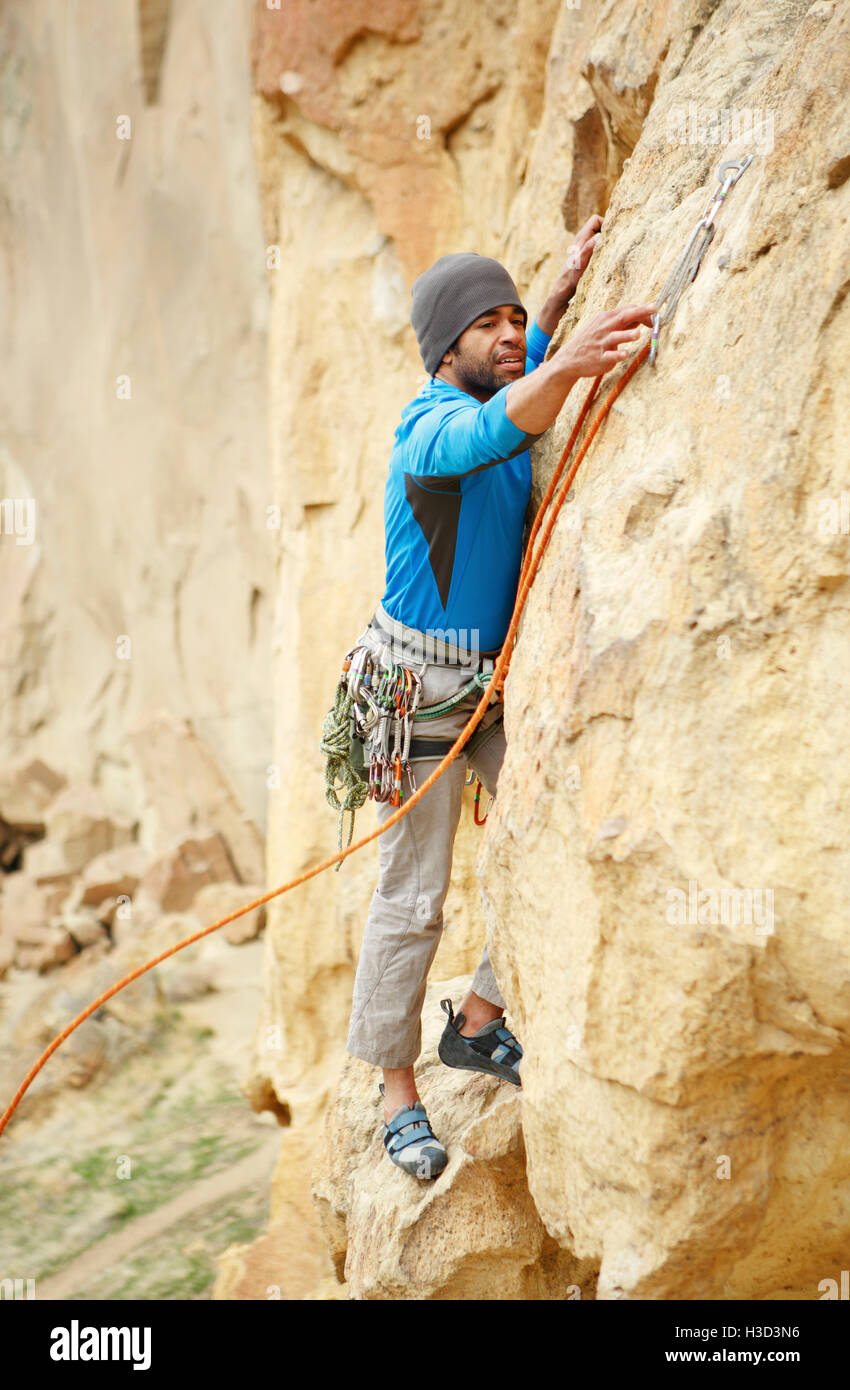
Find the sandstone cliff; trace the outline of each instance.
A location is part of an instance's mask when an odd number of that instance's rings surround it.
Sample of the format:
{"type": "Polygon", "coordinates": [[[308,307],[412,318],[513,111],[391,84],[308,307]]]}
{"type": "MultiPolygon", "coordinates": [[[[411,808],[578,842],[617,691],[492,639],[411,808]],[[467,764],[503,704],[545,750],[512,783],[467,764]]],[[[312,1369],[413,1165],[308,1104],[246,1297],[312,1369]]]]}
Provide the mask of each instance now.
{"type": "MultiPolygon", "coordinates": [[[[270,646],[277,512],[287,503],[270,492],[266,444],[266,347],[268,279],[252,141],[251,0],[211,5],[195,0],[6,1],[0,8],[0,146],[2,150],[0,329],[3,336],[0,466],[0,1110],[50,1039],[126,970],[262,892],[272,705],[270,646]]],[[[0,1276],[32,1275],[42,1296],[190,1297],[213,1279],[213,1249],[198,1251],[205,1201],[225,1208],[236,1190],[192,1193],[191,1214],[163,1206],[160,1254],[150,1226],[142,1236],[132,1214],[181,1199],[212,1166],[233,1167],[287,1112],[254,1116],[243,1103],[237,1082],[254,1019],[262,914],[257,912],[133,983],[75,1031],[36,1079],[0,1143],[0,1276]],[[112,1154],[146,1151],[147,1178],[136,1167],[133,1199],[124,1201],[110,1171],[112,1154]],[[130,1220],[119,1253],[97,1244],[130,1220]],[[126,1257],[133,1244],[143,1247],[143,1269],[126,1257]],[[57,1287],[44,1278],[70,1259],[57,1287]]],[[[250,1222],[221,1232],[218,1250],[261,1223],[266,1173],[262,1166],[235,1178],[247,1187],[250,1222]]]]}
{"type": "MultiPolygon", "coordinates": [[[[846,919],[848,779],[840,753],[847,740],[849,526],[832,525],[848,482],[840,427],[850,401],[840,360],[847,337],[849,119],[840,94],[848,82],[848,15],[839,5],[731,6],[670,7],[668,23],[646,37],[640,73],[658,72],[652,104],[608,208],[603,252],[576,306],[577,315],[655,291],[714,182],[717,147],[667,143],[680,108],[744,109],[770,116],[769,141],[738,140],[756,159],[728,201],[712,251],[664,342],[656,373],[645,370],[623,397],[579,478],[570,518],[559,528],[531,599],[505,701],[511,749],[482,863],[496,966],[529,1051],[523,1119],[531,1193],[547,1229],[578,1255],[601,1255],[600,1297],[816,1297],[820,1280],[835,1276],[850,1227],[847,1144],[850,951],[846,919]],[[762,899],[749,924],[735,919],[736,893],[762,899]]],[[[591,39],[586,64],[604,47],[622,84],[612,40],[591,39]]],[[[539,460],[543,477],[565,430],[562,420],[539,460]]]]}
{"type": "Polygon", "coordinates": [[[4,369],[0,397],[4,427],[0,450],[0,766],[22,753],[98,785],[113,814],[144,817],[151,803],[136,773],[127,737],[159,708],[189,721],[219,762],[244,810],[263,828],[272,709],[269,654],[275,533],[267,510],[285,500],[270,495],[266,465],[265,356],[268,296],[257,183],[251,143],[250,2],[211,7],[194,0],[35,5],[9,0],[0,13],[4,168],[2,314],[4,369]]]}
{"type": "MultiPolygon", "coordinates": [[[[276,756],[286,773],[270,804],[269,876],[279,883],[327,850],[336,829],[322,801],[317,737],[341,658],[383,589],[382,492],[393,427],[423,373],[408,320],[410,280],[442,252],[472,248],[505,261],[535,312],[578,227],[593,210],[605,214],[605,234],[556,340],[599,309],[655,296],[715,186],[719,160],[749,152],[756,158],[724,206],[703,268],[662,337],[659,361],[627,386],[588,457],[536,582],[505,694],[509,752],[483,842],[463,824],[436,979],[471,970],[483,933],[474,867],[477,850],[495,966],[526,1053],[522,1099],[473,1096],[459,1111],[456,1080],[429,1066],[426,1022],[425,1097],[443,1117],[464,1179],[427,1196],[380,1170],[375,1073],[348,1061],[322,1145],[315,1187],[338,1270],[356,1297],[455,1297],[497,1258],[512,1270],[512,1296],[563,1297],[578,1268],[585,1298],[811,1298],[840,1265],[850,1231],[847,1129],[850,956],[846,919],[848,774],[846,770],[849,513],[843,426],[850,404],[842,359],[848,336],[848,13],[830,0],[753,6],[733,0],[643,4],[497,3],[457,8],[436,0],[319,6],[296,0],[281,12],[257,6],[253,47],[267,240],[281,247],[272,307],[272,452],[277,487],[294,499],[282,539],[276,756]],[[429,1245],[415,1230],[463,1232],[463,1204],[476,1180],[492,1214],[456,1260],[412,1258],[429,1245]],[[463,1156],[485,1101],[505,1111],[495,1173],[463,1156]],[[512,1257],[503,1238],[518,1204],[529,1220],[512,1257]],[[559,1251],[529,1285],[529,1271],[542,1249],[559,1251]],[[517,1179],[509,1198],[500,1177],[506,1163],[517,1179]]],[[[336,1083],[358,942],[376,871],[370,852],[270,908],[265,1011],[250,1088],[258,1105],[276,1094],[313,1125],[336,1083]]],[[[584,395],[576,390],[533,456],[539,499],[584,395]]]]}

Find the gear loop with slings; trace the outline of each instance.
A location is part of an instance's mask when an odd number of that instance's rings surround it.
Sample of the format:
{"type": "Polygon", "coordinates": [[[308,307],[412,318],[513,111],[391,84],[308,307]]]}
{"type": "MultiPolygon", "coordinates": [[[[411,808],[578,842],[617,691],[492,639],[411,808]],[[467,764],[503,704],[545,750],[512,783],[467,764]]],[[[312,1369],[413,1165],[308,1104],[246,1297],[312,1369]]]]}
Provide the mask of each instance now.
{"type": "MultiPolygon", "coordinates": [[[[351,762],[351,724],[354,699],[342,678],[338,683],[333,706],[323,721],[320,751],[326,757],[325,774],[325,796],[330,805],[339,811],[338,849],[342,849],[343,824],[346,811],[351,815],[346,846],[350,845],[353,834],[355,812],[363,806],[368,797],[369,788],[351,762]]],[[[341,859],[336,866],[337,871],[341,866],[341,859]]]]}

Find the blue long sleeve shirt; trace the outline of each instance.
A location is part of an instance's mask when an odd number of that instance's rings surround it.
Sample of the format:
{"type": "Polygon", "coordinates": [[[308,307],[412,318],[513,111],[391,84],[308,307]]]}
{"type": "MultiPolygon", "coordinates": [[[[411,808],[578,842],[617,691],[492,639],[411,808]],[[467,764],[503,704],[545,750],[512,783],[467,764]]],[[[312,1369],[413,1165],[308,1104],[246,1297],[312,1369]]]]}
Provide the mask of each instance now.
{"type": "MultiPolygon", "coordinates": [[[[385,491],[386,586],[381,605],[392,618],[422,631],[449,634],[446,639],[485,652],[497,650],[505,638],[515,600],[520,568],[523,528],[531,487],[530,443],[540,436],[524,432],[507,417],[505,406],[507,384],[485,402],[434,376],[405,408],[395,434],[385,491]]],[[[542,361],[550,340],[534,319],[526,335],[526,375],[542,361]]]]}

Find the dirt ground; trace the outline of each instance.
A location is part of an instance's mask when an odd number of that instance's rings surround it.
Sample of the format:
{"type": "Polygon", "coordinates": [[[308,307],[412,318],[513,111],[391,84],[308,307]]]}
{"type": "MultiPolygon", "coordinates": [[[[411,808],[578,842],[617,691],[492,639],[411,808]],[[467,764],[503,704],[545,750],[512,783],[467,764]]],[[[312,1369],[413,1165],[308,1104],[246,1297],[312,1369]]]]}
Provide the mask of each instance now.
{"type": "MultiPolygon", "coordinates": [[[[253,1241],[268,1225],[270,1178],[284,1132],[271,1114],[254,1115],[239,1089],[259,1008],[263,945],[261,938],[234,948],[214,936],[178,957],[163,987],[152,972],[116,998],[116,1013],[97,1011],[48,1062],[0,1140],[0,1278],[34,1279],[36,1299],[203,1299],[211,1297],[219,1256],[231,1245],[253,1241]]],[[[2,1102],[4,1106],[44,1044],[42,1038],[100,992],[111,968],[108,954],[94,968],[59,969],[43,977],[13,970],[0,987],[0,1043],[2,1047],[2,1102]]]]}

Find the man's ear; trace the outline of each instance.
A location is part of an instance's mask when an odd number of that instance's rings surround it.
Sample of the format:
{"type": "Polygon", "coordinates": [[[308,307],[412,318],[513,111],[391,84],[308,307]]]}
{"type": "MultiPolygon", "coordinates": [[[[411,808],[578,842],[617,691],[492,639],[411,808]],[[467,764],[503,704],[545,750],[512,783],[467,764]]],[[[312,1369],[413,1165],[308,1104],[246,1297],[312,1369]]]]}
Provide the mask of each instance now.
{"type": "Polygon", "coordinates": [[[434,372],[435,377],[439,377],[441,372],[444,367],[451,367],[453,362],[454,353],[452,348],[448,348],[443,355],[441,360],[434,372]]]}
{"type": "Polygon", "coordinates": [[[459,349],[460,338],[457,338],[450,346],[443,355],[440,366],[449,366],[453,365],[454,357],[459,349]]]}

